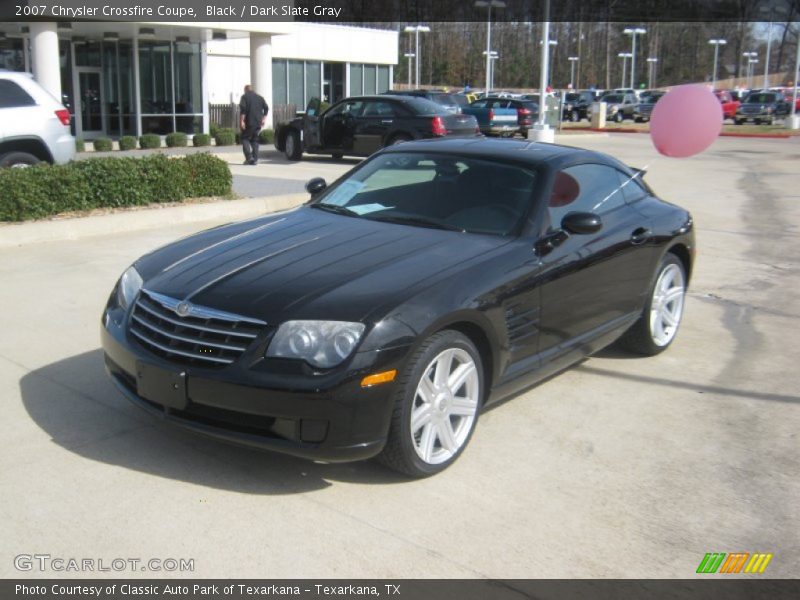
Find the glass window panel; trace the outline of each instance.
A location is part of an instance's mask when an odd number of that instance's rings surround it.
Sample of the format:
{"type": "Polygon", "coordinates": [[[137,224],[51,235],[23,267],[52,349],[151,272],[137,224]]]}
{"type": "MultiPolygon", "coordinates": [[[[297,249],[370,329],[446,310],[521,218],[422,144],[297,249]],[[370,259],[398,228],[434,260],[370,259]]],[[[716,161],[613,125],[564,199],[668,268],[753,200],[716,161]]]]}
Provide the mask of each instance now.
{"type": "Polygon", "coordinates": [[[363,94],[363,84],[362,80],[363,74],[363,65],[359,64],[350,64],[350,96],[360,95],[363,94]]]}
{"type": "Polygon", "coordinates": [[[85,42],[77,42],[74,44],[75,60],[76,66],[95,67],[101,67],[101,43],[94,41],[87,41],[85,42]]]}
{"type": "Polygon", "coordinates": [[[103,60],[103,81],[105,108],[106,128],[106,133],[115,136],[121,135],[120,130],[119,74],[117,55],[117,44],[114,42],[106,42],[102,44],[103,60]]]}
{"type": "Polygon", "coordinates": [[[176,117],[176,131],[185,133],[190,135],[202,133],[203,119],[201,116],[179,116],[176,117]]]}
{"type": "Polygon", "coordinates": [[[287,60],[273,60],[273,93],[272,104],[279,105],[283,105],[287,104],[287,79],[286,74],[287,64],[287,60]]]}
{"type": "Polygon", "coordinates": [[[0,40],[0,69],[4,69],[14,71],[24,71],[25,68],[23,39],[19,38],[7,38],[0,40]]]}
{"type": "Polygon", "coordinates": [[[304,84],[303,61],[289,61],[288,84],[288,98],[289,104],[295,104],[299,109],[305,107],[304,96],[304,84]]]}
{"type": "Polygon", "coordinates": [[[376,65],[364,65],[364,94],[372,94],[376,93],[376,65]]]}
{"type": "Polygon", "coordinates": [[[141,100],[142,114],[173,113],[172,76],[170,46],[169,42],[140,42],[139,49],[141,100]]]}
{"type": "Polygon", "coordinates": [[[122,124],[121,135],[136,135],[136,123],[134,91],[135,87],[133,68],[133,50],[132,43],[128,42],[119,42],[118,46],[119,66],[119,75],[120,107],[122,119],[122,124]]]}
{"type": "Polygon", "coordinates": [[[202,113],[201,66],[200,44],[196,43],[178,42],[174,47],[176,113],[202,113]]]}
{"type": "Polygon", "coordinates": [[[164,135],[173,132],[173,117],[171,116],[142,116],[142,133],[155,133],[160,135],[164,135]]]}
{"type": "Polygon", "coordinates": [[[317,62],[306,62],[306,100],[304,104],[305,106],[313,98],[321,99],[321,64],[317,62]]]}
{"type": "Polygon", "coordinates": [[[382,93],[387,91],[390,89],[389,74],[389,66],[384,65],[380,65],[378,68],[378,84],[377,93],[382,93]]]}

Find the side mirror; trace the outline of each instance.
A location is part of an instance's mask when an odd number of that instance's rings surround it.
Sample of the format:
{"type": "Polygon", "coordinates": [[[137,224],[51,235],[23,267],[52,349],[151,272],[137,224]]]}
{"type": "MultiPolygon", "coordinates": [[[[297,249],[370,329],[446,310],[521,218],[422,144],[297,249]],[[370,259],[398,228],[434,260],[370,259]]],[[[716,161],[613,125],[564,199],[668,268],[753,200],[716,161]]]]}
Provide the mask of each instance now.
{"type": "Polygon", "coordinates": [[[595,233],[602,228],[602,222],[600,216],[593,213],[583,212],[569,212],[562,220],[561,225],[562,229],[568,232],[576,234],[588,234],[595,233]]]}
{"type": "Polygon", "coordinates": [[[324,178],[317,177],[311,179],[305,184],[305,188],[307,192],[313,196],[319,193],[324,190],[328,186],[324,178]]]}

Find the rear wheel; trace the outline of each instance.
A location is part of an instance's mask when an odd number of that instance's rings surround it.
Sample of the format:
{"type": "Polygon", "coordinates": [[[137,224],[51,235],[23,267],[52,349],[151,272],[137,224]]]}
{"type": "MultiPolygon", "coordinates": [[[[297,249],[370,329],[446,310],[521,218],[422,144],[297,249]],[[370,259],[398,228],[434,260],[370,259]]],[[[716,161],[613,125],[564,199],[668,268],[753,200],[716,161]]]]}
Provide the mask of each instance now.
{"type": "Polygon", "coordinates": [[[617,112],[614,116],[614,118],[613,120],[617,123],[622,123],[622,122],[624,118],[621,112],[617,112]]]}
{"type": "Polygon", "coordinates": [[[682,318],[685,298],[686,274],[682,263],[673,253],[667,253],[661,262],[649,298],[640,317],[626,333],[619,340],[620,345],[629,350],[644,355],[653,356],[663,351],[673,342],[682,318]]]}
{"type": "Polygon", "coordinates": [[[413,477],[425,477],[442,471],[455,461],[469,442],[477,420],[483,392],[483,372],[481,359],[476,347],[467,337],[456,331],[444,330],[428,338],[413,354],[398,385],[387,444],[377,459],[386,466],[413,477]]]}
{"type": "Polygon", "coordinates": [[[740,119],[734,119],[734,124],[737,125],[742,125],[744,121],[740,119]]]}
{"type": "Polygon", "coordinates": [[[26,152],[10,152],[0,156],[0,167],[17,168],[24,168],[40,163],[40,159],[33,155],[26,152]]]}
{"type": "Polygon", "coordinates": [[[343,154],[341,153],[333,153],[332,156],[332,158],[336,160],[340,160],[343,158],[343,154]]]}
{"type": "Polygon", "coordinates": [[[570,121],[573,122],[579,122],[580,120],[580,115],[578,110],[572,110],[570,114],[570,121]]]}
{"type": "Polygon", "coordinates": [[[285,156],[292,161],[297,161],[301,159],[302,155],[302,149],[299,135],[297,131],[293,130],[289,130],[286,135],[285,142],[285,156]]]}

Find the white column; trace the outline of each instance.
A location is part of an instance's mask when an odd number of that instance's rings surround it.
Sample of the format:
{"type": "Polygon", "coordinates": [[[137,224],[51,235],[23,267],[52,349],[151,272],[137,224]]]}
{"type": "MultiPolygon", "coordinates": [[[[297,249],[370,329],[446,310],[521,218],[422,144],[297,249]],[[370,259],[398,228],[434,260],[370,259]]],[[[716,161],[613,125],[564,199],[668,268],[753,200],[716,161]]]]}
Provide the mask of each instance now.
{"type": "Polygon", "coordinates": [[[62,97],[60,67],[59,43],[56,23],[42,22],[32,22],[29,24],[30,30],[31,50],[33,66],[33,74],[38,83],[54,96],[60,102],[62,97]]]}
{"type": "Polygon", "coordinates": [[[207,41],[202,41],[200,45],[201,57],[201,88],[202,102],[203,124],[203,133],[208,134],[210,131],[210,120],[209,105],[210,101],[209,94],[209,83],[208,62],[207,41]]]}
{"type": "Polygon", "coordinates": [[[250,35],[250,53],[251,83],[255,92],[259,94],[265,98],[270,106],[270,111],[264,128],[273,128],[273,118],[274,110],[272,78],[272,54],[271,35],[252,33],[250,35]]]}

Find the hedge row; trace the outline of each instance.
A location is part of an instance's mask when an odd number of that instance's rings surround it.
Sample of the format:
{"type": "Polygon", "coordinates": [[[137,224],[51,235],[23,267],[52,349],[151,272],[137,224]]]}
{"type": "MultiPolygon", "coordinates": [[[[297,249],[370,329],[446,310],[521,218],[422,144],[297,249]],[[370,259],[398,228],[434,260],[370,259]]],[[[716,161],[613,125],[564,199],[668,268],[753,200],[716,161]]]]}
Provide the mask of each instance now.
{"type": "Polygon", "coordinates": [[[209,154],[201,153],[172,159],[160,154],[137,158],[121,158],[111,157],[93,158],[58,166],[44,164],[24,169],[0,169],[0,221],[19,221],[42,218],[69,211],[82,211],[98,208],[136,206],[165,202],[173,202],[194,197],[227,195],[231,193],[232,177],[226,162],[209,154]]]}

